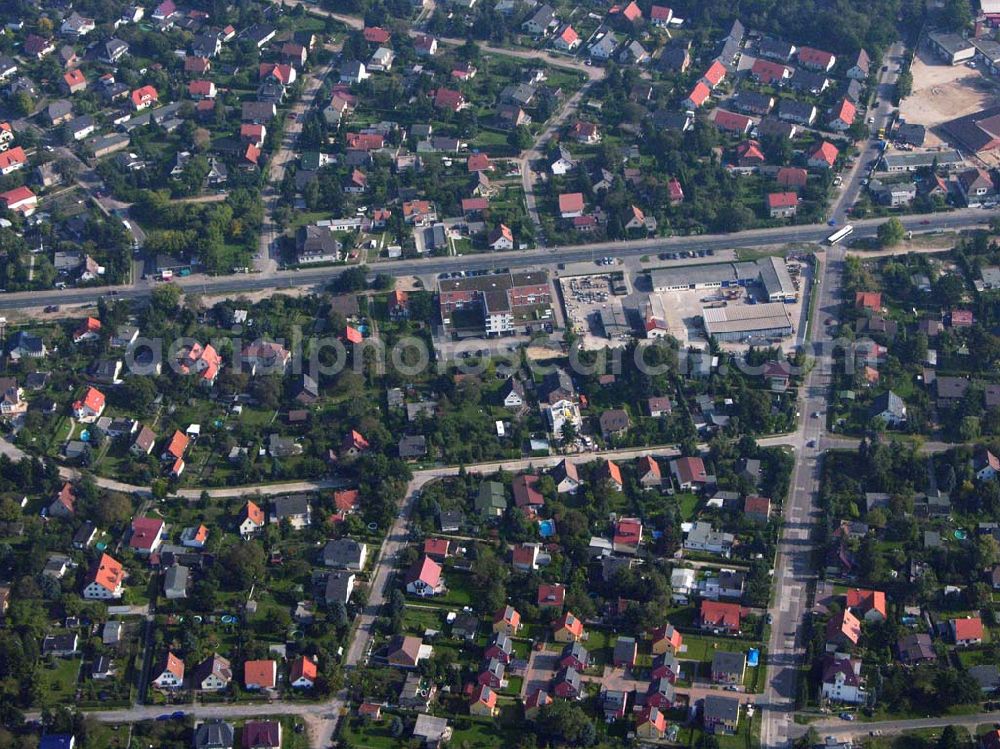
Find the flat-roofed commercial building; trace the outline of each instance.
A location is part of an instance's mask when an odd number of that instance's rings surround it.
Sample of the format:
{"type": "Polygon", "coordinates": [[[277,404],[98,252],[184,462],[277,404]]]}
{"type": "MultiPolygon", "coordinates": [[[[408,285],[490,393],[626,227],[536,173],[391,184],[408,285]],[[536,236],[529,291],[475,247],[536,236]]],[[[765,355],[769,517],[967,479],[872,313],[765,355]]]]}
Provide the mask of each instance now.
{"type": "Polygon", "coordinates": [[[716,308],[702,308],[702,316],[707,334],[721,341],[739,341],[754,337],[782,337],[790,335],[793,331],[792,324],[785,304],[774,302],[753,305],[733,305],[716,308]]]}
{"type": "Polygon", "coordinates": [[[658,292],[746,286],[752,283],[761,283],[770,301],[794,300],[797,296],[797,291],[783,259],[779,257],[768,257],[754,262],[721,263],[693,266],[684,266],[652,270],[650,274],[653,290],[658,292]]]}

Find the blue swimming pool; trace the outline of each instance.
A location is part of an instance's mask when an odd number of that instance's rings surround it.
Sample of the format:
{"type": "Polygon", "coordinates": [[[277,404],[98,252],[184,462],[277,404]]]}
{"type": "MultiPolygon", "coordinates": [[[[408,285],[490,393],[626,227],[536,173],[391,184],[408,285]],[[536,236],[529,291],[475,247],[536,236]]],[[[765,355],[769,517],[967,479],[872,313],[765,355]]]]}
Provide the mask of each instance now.
{"type": "Polygon", "coordinates": [[[80,441],[89,442],[90,436],[89,430],[82,430],[79,436],[80,441]]]}
{"type": "Polygon", "coordinates": [[[755,648],[749,649],[747,657],[747,665],[751,667],[756,667],[759,663],[759,650],[755,648]]]}
{"type": "Polygon", "coordinates": [[[547,519],[539,521],[539,534],[544,538],[548,538],[554,535],[556,531],[555,521],[550,519],[547,519]]]}

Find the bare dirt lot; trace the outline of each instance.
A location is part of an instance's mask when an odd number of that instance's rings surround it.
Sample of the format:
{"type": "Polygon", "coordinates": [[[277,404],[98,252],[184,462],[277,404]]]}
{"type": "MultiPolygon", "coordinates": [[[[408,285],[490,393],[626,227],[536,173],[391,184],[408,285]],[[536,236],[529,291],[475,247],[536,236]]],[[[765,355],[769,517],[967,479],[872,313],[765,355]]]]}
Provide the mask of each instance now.
{"type": "MultiPolygon", "coordinates": [[[[995,85],[979,71],[962,64],[952,66],[941,63],[928,49],[922,48],[918,53],[911,67],[913,78],[913,93],[900,103],[900,117],[909,123],[925,125],[929,130],[949,120],[972,113],[994,104],[997,98],[995,85]]],[[[941,145],[942,141],[935,133],[928,132],[925,146],[941,145]]]]}

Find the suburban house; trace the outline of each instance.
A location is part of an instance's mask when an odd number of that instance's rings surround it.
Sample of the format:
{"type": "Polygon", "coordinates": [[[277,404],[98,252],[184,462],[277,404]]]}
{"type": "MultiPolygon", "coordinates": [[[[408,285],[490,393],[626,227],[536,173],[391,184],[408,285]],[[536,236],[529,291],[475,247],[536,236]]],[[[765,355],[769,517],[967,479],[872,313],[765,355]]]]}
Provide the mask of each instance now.
{"type": "Polygon", "coordinates": [[[178,689],[183,686],[185,669],[184,661],[168,651],[160,662],[154,665],[151,673],[153,674],[152,685],[158,689],[164,690],[171,689],[178,689]]]}
{"type": "Polygon", "coordinates": [[[405,576],[404,581],[407,593],[424,597],[442,594],[446,590],[442,577],[442,566],[430,558],[425,556],[410,567],[405,576]]]}

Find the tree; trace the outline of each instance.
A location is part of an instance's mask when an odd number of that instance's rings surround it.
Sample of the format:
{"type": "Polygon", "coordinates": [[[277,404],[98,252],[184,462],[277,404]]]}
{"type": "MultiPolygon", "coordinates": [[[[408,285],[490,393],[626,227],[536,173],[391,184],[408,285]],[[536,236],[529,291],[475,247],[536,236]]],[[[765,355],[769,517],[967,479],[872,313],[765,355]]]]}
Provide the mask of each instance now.
{"type": "Polygon", "coordinates": [[[157,286],[151,291],[151,305],[156,311],[165,316],[171,315],[177,310],[181,296],[181,288],[171,283],[165,283],[157,286]]]}
{"type": "Polygon", "coordinates": [[[913,79],[912,73],[907,69],[899,73],[896,83],[896,94],[898,99],[901,100],[911,95],[912,91],[913,79]]]}
{"type": "Polygon", "coordinates": [[[905,235],[905,230],[899,218],[893,217],[879,226],[877,232],[877,239],[881,247],[890,247],[899,244],[903,239],[905,235]]]}
{"type": "Polygon", "coordinates": [[[972,17],[971,4],[966,0],[946,0],[945,4],[942,10],[942,20],[945,26],[953,31],[960,32],[964,31],[972,22],[972,17]]]}
{"type": "Polygon", "coordinates": [[[530,130],[525,125],[520,125],[513,129],[509,134],[507,139],[508,145],[520,151],[524,150],[530,147],[532,143],[532,138],[530,130]]]}

